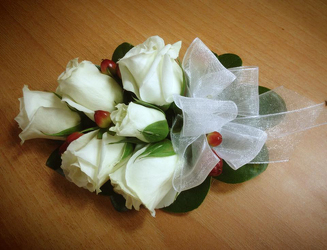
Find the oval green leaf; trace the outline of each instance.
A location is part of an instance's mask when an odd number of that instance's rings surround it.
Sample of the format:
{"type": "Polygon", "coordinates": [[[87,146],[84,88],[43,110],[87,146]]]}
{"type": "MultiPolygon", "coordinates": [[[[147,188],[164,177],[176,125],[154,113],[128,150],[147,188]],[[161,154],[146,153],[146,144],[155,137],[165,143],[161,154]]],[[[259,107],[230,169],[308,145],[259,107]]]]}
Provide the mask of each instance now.
{"type": "MultiPolygon", "coordinates": [[[[273,127],[277,125],[284,119],[285,115],[283,112],[286,112],[287,110],[286,104],[282,97],[277,94],[277,93],[272,91],[269,95],[264,98],[260,98],[259,109],[259,114],[262,115],[266,115],[270,114],[281,113],[283,113],[281,115],[269,118],[269,128],[273,127]]],[[[270,89],[262,86],[259,86],[259,94],[262,94],[267,92],[271,90],[270,89]]]]}
{"type": "MultiPolygon", "coordinates": [[[[268,164],[247,164],[237,170],[232,169],[224,160],[223,163],[223,169],[222,173],[218,176],[213,178],[226,183],[236,184],[234,183],[241,183],[249,180],[257,176],[266,170],[268,166],[268,164]]],[[[268,150],[266,146],[264,146],[259,154],[267,161],[269,160],[269,155],[268,150]]]]}
{"type": "Polygon", "coordinates": [[[119,141],[110,143],[108,144],[112,144],[125,143],[140,144],[146,144],[146,143],[134,137],[127,137],[119,141]]]}
{"type": "Polygon", "coordinates": [[[101,192],[98,194],[105,196],[109,196],[111,202],[113,206],[116,211],[121,212],[129,211],[129,210],[125,205],[126,201],[123,196],[115,192],[112,185],[111,184],[110,180],[105,183],[105,184],[101,186],[101,192]]]}
{"type": "Polygon", "coordinates": [[[230,68],[242,66],[242,60],[239,56],[235,54],[229,53],[218,55],[215,53],[214,53],[222,65],[226,68],[230,68]]]}
{"type": "Polygon", "coordinates": [[[61,168],[62,161],[61,156],[59,152],[59,150],[60,146],[53,151],[49,157],[46,162],[46,166],[47,166],[63,176],[64,176],[63,170],[61,168]]]}
{"type": "Polygon", "coordinates": [[[125,42],[121,44],[115,49],[115,50],[112,57],[112,60],[117,63],[118,60],[124,57],[127,52],[134,47],[133,45],[126,42],[125,42]]]}
{"type": "Polygon", "coordinates": [[[115,192],[114,193],[113,186],[111,184],[110,180],[109,180],[103,184],[100,189],[101,189],[101,192],[99,193],[100,195],[109,196],[113,195],[115,192]]]}
{"type": "Polygon", "coordinates": [[[126,201],[125,199],[122,195],[115,193],[111,195],[110,194],[110,199],[113,206],[116,211],[121,212],[125,212],[130,210],[125,206],[126,201]]]}
{"type": "Polygon", "coordinates": [[[133,154],[134,150],[134,145],[131,143],[125,143],[123,150],[123,153],[121,157],[120,162],[124,161],[127,158],[133,154]]]}
{"type": "MultiPolygon", "coordinates": [[[[260,100],[259,107],[259,114],[262,115],[278,113],[286,112],[287,111],[286,104],[282,97],[281,97],[276,93],[272,91],[272,92],[269,96],[269,98],[266,98],[262,100],[260,100]]],[[[262,86],[259,86],[259,94],[262,94],[267,92],[271,90],[270,89],[262,86]]]]}
{"type": "Polygon", "coordinates": [[[169,132],[169,129],[168,124],[166,120],[162,120],[151,124],[146,127],[143,131],[140,131],[147,141],[151,143],[160,141],[166,138],[169,132]]]}
{"type": "Polygon", "coordinates": [[[167,139],[164,140],[156,143],[150,144],[149,145],[144,152],[138,156],[138,158],[157,157],[166,157],[171,156],[176,154],[173,148],[171,141],[167,139]]]}
{"type": "Polygon", "coordinates": [[[164,211],[176,213],[184,213],[189,212],[197,208],[201,205],[209,191],[211,183],[211,177],[208,176],[204,182],[200,185],[191,189],[182,192],[178,195],[176,200],[169,206],[161,209],[165,210],[164,211]]]}

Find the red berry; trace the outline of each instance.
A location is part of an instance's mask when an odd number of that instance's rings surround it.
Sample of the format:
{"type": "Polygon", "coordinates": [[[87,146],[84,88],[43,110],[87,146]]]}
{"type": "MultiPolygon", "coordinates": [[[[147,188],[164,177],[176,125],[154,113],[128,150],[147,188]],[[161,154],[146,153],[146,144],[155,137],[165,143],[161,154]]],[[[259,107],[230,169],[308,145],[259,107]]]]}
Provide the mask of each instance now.
{"type": "Polygon", "coordinates": [[[121,79],[121,73],[119,68],[119,64],[117,64],[116,71],[117,76],[121,79]]]}
{"type": "Polygon", "coordinates": [[[59,150],[59,154],[62,155],[67,149],[69,145],[66,141],[60,146],[59,150]]]}
{"type": "Polygon", "coordinates": [[[211,176],[218,176],[222,173],[223,167],[223,161],[217,154],[214,150],[213,151],[215,154],[219,159],[220,160],[211,171],[209,174],[211,176]]]}
{"type": "Polygon", "coordinates": [[[222,136],[219,132],[215,131],[213,132],[208,134],[207,136],[207,140],[210,146],[215,147],[219,146],[222,142],[222,136]]]}
{"type": "Polygon", "coordinates": [[[108,74],[112,76],[116,75],[116,71],[117,65],[114,61],[108,59],[104,59],[103,61],[102,59],[101,66],[101,72],[104,74],[108,74]]]}
{"type": "Polygon", "coordinates": [[[83,133],[79,132],[75,132],[71,134],[66,138],[66,142],[70,144],[71,142],[77,139],[83,135],[84,135],[83,133]]]}
{"type": "Polygon", "coordinates": [[[97,125],[101,128],[106,128],[110,126],[111,120],[110,116],[110,112],[101,110],[97,110],[94,115],[94,119],[97,125]]]}
{"type": "Polygon", "coordinates": [[[60,154],[63,154],[66,150],[71,142],[77,139],[83,135],[84,135],[83,133],[79,132],[75,132],[71,134],[70,134],[66,139],[64,143],[60,146],[59,151],[60,154]]]}

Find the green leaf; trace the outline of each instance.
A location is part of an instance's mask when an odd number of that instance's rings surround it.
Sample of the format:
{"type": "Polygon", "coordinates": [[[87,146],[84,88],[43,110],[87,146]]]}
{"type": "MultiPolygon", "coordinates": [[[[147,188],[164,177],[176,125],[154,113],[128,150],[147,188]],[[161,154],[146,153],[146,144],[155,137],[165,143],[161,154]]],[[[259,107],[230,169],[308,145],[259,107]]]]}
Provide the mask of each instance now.
{"type": "Polygon", "coordinates": [[[142,141],[137,138],[133,137],[127,137],[117,142],[108,143],[111,144],[125,143],[140,144],[144,144],[146,143],[142,141]]]}
{"type": "Polygon", "coordinates": [[[167,104],[162,106],[160,106],[160,109],[164,111],[168,110],[171,105],[171,103],[167,104]]]}
{"type": "Polygon", "coordinates": [[[113,189],[113,185],[112,187],[111,182],[109,179],[107,182],[102,185],[100,189],[101,189],[101,192],[99,193],[100,195],[109,196],[114,194],[115,193],[113,189]]]}
{"type": "MultiPolygon", "coordinates": [[[[286,104],[282,97],[281,97],[276,93],[272,91],[273,92],[269,95],[270,99],[266,98],[259,102],[259,114],[262,115],[277,113],[285,112],[287,111],[286,104]]],[[[266,92],[270,91],[270,89],[262,86],[259,86],[259,94],[262,94],[266,92]]]]}
{"type": "Polygon", "coordinates": [[[53,151],[49,157],[46,162],[46,166],[54,170],[63,176],[64,176],[63,170],[61,168],[62,161],[61,156],[59,152],[59,150],[60,146],[53,151]]]}
{"type": "Polygon", "coordinates": [[[115,49],[115,50],[113,54],[112,59],[116,64],[118,60],[124,57],[127,52],[134,47],[134,46],[126,42],[125,42],[121,44],[115,49]]]}
{"type": "Polygon", "coordinates": [[[99,127],[95,126],[97,127],[90,127],[79,132],[83,133],[86,133],[94,131],[99,129],[99,127]]]}
{"type": "MultiPolygon", "coordinates": [[[[241,183],[249,180],[257,176],[266,170],[269,164],[247,164],[237,170],[233,170],[224,160],[222,174],[214,178],[223,182],[230,183],[241,183]]],[[[285,102],[276,92],[272,92],[269,98],[265,98],[259,102],[259,111],[260,115],[264,115],[269,114],[278,113],[287,111],[285,102]]],[[[260,152],[261,159],[265,159],[265,161],[269,161],[269,154],[268,150],[265,145],[260,152]]],[[[279,119],[273,118],[270,123],[270,127],[276,126],[283,118],[283,114],[279,119]]],[[[271,90],[263,86],[259,86],[259,94],[262,94],[271,90]]]]}
{"type": "Polygon", "coordinates": [[[143,153],[138,156],[138,158],[157,157],[166,157],[171,156],[176,154],[173,148],[171,141],[167,139],[164,140],[156,143],[150,144],[149,145],[143,153]]]}
{"type": "Polygon", "coordinates": [[[110,199],[112,204],[116,211],[121,212],[125,212],[130,210],[125,206],[126,201],[124,197],[122,195],[115,193],[111,195],[110,194],[110,199]]]}
{"type": "Polygon", "coordinates": [[[223,55],[218,55],[215,53],[214,53],[218,59],[225,68],[230,68],[242,66],[242,60],[238,55],[230,53],[222,54],[223,55]]]}
{"type": "Polygon", "coordinates": [[[64,130],[57,133],[52,134],[48,134],[41,132],[44,134],[49,136],[62,137],[66,137],[74,132],[79,131],[82,129],[82,125],[80,124],[79,124],[75,126],[64,130]]]}
{"type": "Polygon", "coordinates": [[[161,108],[157,106],[144,101],[138,99],[134,97],[133,98],[135,103],[143,106],[146,107],[150,108],[155,109],[163,113],[165,112],[161,109],[161,108]]]}
{"type": "Polygon", "coordinates": [[[193,210],[197,208],[201,205],[209,191],[211,183],[211,177],[208,176],[204,182],[200,185],[191,189],[182,192],[178,195],[176,200],[170,206],[163,208],[164,211],[176,213],[185,213],[193,210]]]}
{"type": "Polygon", "coordinates": [[[101,192],[99,193],[100,195],[109,196],[112,204],[115,210],[119,212],[122,212],[129,211],[125,205],[126,200],[125,200],[123,196],[114,192],[113,186],[111,184],[110,180],[105,183],[105,184],[101,186],[101,192]]]}
{"type": "Polygon", "coordinates": [[[125,160],[128,157],[134,152],[134,145],[131,143],[126,143],[124,146],[123,151],[122,158],[121,156],[120,162],[125,160]]]}
{"type": "MultiPolygon", "coordinates": [[[[220,181],[227,183],[235,184],[236,183],[241,183],[249,180],[257,176],[266,170],[268,166],[268,164],[247,164],[237,170],[233,170],[224,160],[223,162],[223,169],[222,174],[214,178],[220,181]]],[[[269,160],[269,155],[268,150],[266,146],[264,146],[259,154],[267,161],[269,160]]]]}
{"type": "Polygon", "coordinates": [[[258,89],[259,95],[267,92],[271,90],[271,89],[268,88],[263,86],[259,86],[258,89]]]}
{"type": "MultiPolygon", "coordinates": [[[[282,113],[287,111],[286,104],[282,97],[281,97],[276,93],[272,91],[269,95],[264,98],[260,98],[259,109],[259,113],[260,115],[264,115],[278,113],[282,113]]],[[[269,128],[273,127],[277,125],[284,119],[285,115],[286,114],[281,114],[283,115],[271,117],[267,117],[268,120],[269,118],[269,128]]],[[[271,90],[267,88],[262,86],[259,86],[259,94],[262,94],[269,91],[271,90]]]]}
{"type": "Polygon", "coordinates": [[[160,141],[166,138],[169,132],[169,128],[168,125],[167,120],[163,120],[151,124],[146,127],[143,131],[140,131],[147,141],[151,143],[155,142],[160,141]]]}

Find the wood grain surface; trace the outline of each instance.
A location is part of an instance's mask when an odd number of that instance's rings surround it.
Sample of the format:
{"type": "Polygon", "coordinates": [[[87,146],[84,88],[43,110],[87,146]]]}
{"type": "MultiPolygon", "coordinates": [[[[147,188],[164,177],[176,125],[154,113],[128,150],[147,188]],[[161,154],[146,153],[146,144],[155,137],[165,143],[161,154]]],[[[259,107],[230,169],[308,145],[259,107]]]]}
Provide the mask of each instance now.
{"type": "Polygon", "coordinates": [[[22,96],[22,88],[25,83],[33,90],[55,91],[57,84],[56,79],[64,69],[68,61],[76,57],[98,63],[104,58],[110,57],[116,46],[125,41],[137,45],[152,35],[160,35],[168,44],[182,40],[181,59],[193,38],[198,37],[211,49],[220,54],[230,52],[240,55],[245,65],[258,65],[260,70],[260,85],[272,88],[282,85],[319,103],[327,99],[327,28],[327,2],[323,0],[291,1],[239,1],[235,0],[227,1],[202,0],[198,1],[146,1],[141,0],[115,1],[15,0],[1,0],[0,5],[0,81],[1,85],[0,160],[0,249],[327,249],[327,162],[326,158],[327,138],[327,127],[323,126],[304,133],[301,143],[297,146],[289,162],[270,165],[265,173],[247,183],[234,185],[213,181],[210,193],[200,208],[190,213],[179,215],[158,211],[154,219],[146,209],[119,214],[114,210],[108,197],[98,196],[76,186],[45,166],[46,158],[58,144],[53,141],[39,139],[27,141],[22,146],[18,137],[20,130],[14,118],[19,112],[18,98],[22,96]]]}

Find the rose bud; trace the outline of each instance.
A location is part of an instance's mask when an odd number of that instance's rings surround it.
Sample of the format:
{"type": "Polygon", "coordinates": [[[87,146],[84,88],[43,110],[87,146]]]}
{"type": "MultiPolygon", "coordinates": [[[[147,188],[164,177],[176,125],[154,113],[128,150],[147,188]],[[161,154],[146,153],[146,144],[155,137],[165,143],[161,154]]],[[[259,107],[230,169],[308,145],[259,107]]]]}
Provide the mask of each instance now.
{"type": "Polygon", "coordinates": [[[209,176],[218,176],[222,173],[223,167],[223,161],[217,154],[214,150],[212,150],[219,159],[220,160],[211,171],[209,174],[209,176]]]}
{"type": "Polygon", "coordinates": [[[157,142],[162,140],[166,138],[169,133],[169,127],[164,113],[156,109],[152,108],[146,107],[142,105],[131,102],[127,105],[121,103],[116,106],[117,109],[112,112],[111,118],[115,126],[113,126],[108,130],[115,132],[118,136],[127,137],[135,137],[144,142],[151,143],[157,142]]]}
{"type": "Polygon", "coordinates": [[[63,154],[66,150],[71,142],[77,139],[83,135],[84,135],[83,133],[79,132],[75,132],[71,134],[67,137],[65,142],[60,146],[59,151],[60,154],[63,154]]]}
{"type": "Polygon", "coordinates": [[[108,59],[104,59],[103,61],[102,59],[101,66],[101,72],[104,74],[108,74],[112,76],[116,75],[116,71],[117,65],[114,61],[108,59]]]}
{"type": "Polygon", "coordinates": [[[111,120],[110,116],[110,112],[101,110],[96,110],[94,114],[94,119],[97,125],[101,128],[108,128],[110,126],[111,120]]]}
{"type": "Polygon", "coordinates": [[[215,131],[210,133],[207,136],[207,140],[210,146],[215,147],[219,146],[222,142],[222,136],[219,132],[215,131]]]}

